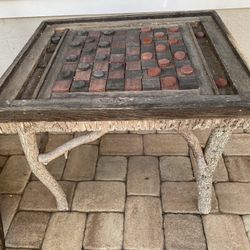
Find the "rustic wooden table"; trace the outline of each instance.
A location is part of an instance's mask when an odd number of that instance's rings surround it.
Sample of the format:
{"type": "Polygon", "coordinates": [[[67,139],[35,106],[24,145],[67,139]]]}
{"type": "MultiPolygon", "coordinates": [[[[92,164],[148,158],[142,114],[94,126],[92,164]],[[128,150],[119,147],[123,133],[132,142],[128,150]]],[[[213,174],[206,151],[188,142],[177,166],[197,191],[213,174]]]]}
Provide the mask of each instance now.
{"type": "Polygon", "coordinates": [[[65,194],[60,186],[47,170],[45,164],[64,154],[66,158],[68,151],[77,146],[96,140],[106,133],[114,131],[159,130],[170,130],[175,131],[185,138],[198,165],[197,179],[198,193],[198,205],[200,213],[207,214],[211,210],[212,177],[224,148],[233,130],[239,128],[250,128],[250,83],[249,72],[231,43],[227,31],[216,14],[213,12],[187,13],[170,13],[91,17],[68,20],[56,20],[43,22],[7,71],[0,80],[0,133],[18,133],[25,154],[32,171],[56,198],[58,210],[69,210],[65,194]],[[47,153],[39,153],[36,134],[47,132],[83,132],[88,132],[47,153]],[[195,129],[208,129],[212,130],[206,147],[202,149],[197,137],[191,132],[195,129]],[[130,61],[136,61],[140,68],[132,69],[128,67],[130,61]],[[131,54],[135,47],[138,52],[131,54]],[[166,59],[163,66],[161,59],[166,59]]]}

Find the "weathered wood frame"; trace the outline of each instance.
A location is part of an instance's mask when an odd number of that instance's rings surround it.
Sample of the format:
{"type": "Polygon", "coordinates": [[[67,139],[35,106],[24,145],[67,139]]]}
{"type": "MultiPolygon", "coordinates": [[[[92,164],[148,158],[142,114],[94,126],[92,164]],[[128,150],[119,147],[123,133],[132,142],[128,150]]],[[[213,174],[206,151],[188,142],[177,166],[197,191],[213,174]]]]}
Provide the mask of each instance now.
{"type": "MultiPolygon", "coordinates": [[[[234,128],[250,128],[250,97],[249,93],[250,85],[249,71],[233,46],[225,28],[215,12],[188,12],[186,13],[168,13],[136,15],[92,17],[68,20],[56,20],[43,22],[14,62],[0,80],[0,133],[18,133],[26,156],[32,171],[52,193],[56,198],[58,210],[68,210],[69,208],[64,191],[46,169],[45,165],[51,160],[67,152],[74,147],[94,140],[108,132],[134,130],[172,130],[176,131],[185,138],[193,153],[198,166],[197,178],[198,190],[198,205],[200,213],[208,214],[211,208],[212,176],[224,147],[234,128]],[[65,95],[56,95],[50,96],[47,91],[39,93],[38,89],[30,100],[18,100],[17,97],[26,79],[30,74],[36,63],[42,51],[34,55],[33,53],[41,44],[45,45],[53,33],[54,29],[69,28],[82,22],[118,21],[127,20],[139,20],[146,22],[148,18],[154,19],[169,18],[176,21],[179,16],[188,20],[201,20],[204,28],[214,45],[214,49],[221,59],[224,68],[238,94],[232,95],[219,95],[215,85],[210,76],[202,73],[207,66],[198,48],[193,55],[193,62],[198,70],[201,83],[211,82],[211,89],[204,88],[204,92],[199,94],[192,91],[158,91],[100,93],[96,94],[84,93],[69,93],[65,95]],[[39,132],[79,132],[88,130],[90,134],[75,139],[46,154],[39,154],[37,143],[34,135],[39,132]],[[212,128],[212,133],[203,152],[197,137],[192,133],[192,129],[198,129],[212,128]],[[29,66],[29,71],[22,72],[20,80],[18,77],[22,71],[25,64],[29,66]],[[40,39],[42,33],[46,35],[40,39]],[[217,29],[211,29],[213,25],[217,29]],[[220,42],[216,43],[217,38],[220,42]]],[[[191,40],[193,35],[190,26],[184,24],[185,28],[185,35],[191,40]]],[[[43,87],[40,81],[38,86],[43,87]]],[[[54,55],[51,60],[56,60],[54,55]]]]}
{"type": "MultiPolygon", "coordinates": [[[[230,36],[220,19],[215,12],[186,12],[182,13],[157,13],[117,16],[119,15],[101,16],[93,16],[84,18],[44,21],[10,67],[0,79],[0,121],[4,122],[11,121],[55,121],[66,120],[70,121],[97,120],[121,120],[154,118],[158,119],[171,118],[196,118],[240,117],[250,115],[250,81],[249,72],[230,40],[230,36]],[[50,94],[36,91],[37,95],[28,100],[18,100],[17,96],[26,80],[31,73],[44,47],[49,40],[55,29],[60,30],[65,30],[85,24],[92,26],[101,21],[113,23],[120,22],[133,24],[133,20],[137,20],[137,25],[141,25],[145,22],[159,22],[156,20],[169,20],[163,22],[176,23],[186,26],[184,34],[188,48],[192,39],[196,49],[190,50],[192,61],[195,65],[200,83],[210,82],[211,89],[206,89],[200,95],[191,91],[149,91],[135,92],[131,93],[121,92],[97,94],[85,93],[70,93],[58,96],[54,95],[50,99],[50,94]],[[207,66],[204,59],[198,49],[189,26],[186,22],[195,22],[201,21],[222,63],[226,73],[230,79],[231,83],[239,94],[233,95],[219,95],[211,78],[205,74],[207,66]],[[33,52],[40,48],[39,53],[33,52]],[[122,108],[123,115],[119,116],[122,108]]],[[[45,84],[48,92],[52,87],[45,84]]],[[[55,55],[51,60],[56,60],[55,55]]],[[[46,69],[45,75],[49,74],[46,69]]]]}

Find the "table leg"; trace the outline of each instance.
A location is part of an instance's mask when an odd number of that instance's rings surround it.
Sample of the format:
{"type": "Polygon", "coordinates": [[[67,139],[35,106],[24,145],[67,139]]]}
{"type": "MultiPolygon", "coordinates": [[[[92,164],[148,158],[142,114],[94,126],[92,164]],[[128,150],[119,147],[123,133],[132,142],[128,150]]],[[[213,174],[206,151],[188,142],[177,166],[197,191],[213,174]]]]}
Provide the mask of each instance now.
{"type": "Polygon", "coordinates": [[[0,250],[5,250],[6,249],[5,246],[5,242],[4,235],[3,226],[2,222],[1,213],[0,214],[0,250]]]}
{"type": "Polygon", "coordinates": [[[232,129],[219,128],[215,128],[211,133],[204,151],[204,154],[197,137],[189,130],[185,129],[179,129],[178,133],[184,137],[193,153],[195,162],[196,161],[198,168],[196,175],[197,186],[198,190],[198,208],[201,214],[207,214],[211,211],[212,189],[213,174],[218,164],[218,162],[221,156],[225,146],[232,132],[232,129]]]}
{"type": "Polygon", "coordinates": [[[61,187],[50,173],[49,173],[44,164],[40,163],[38,160],[39,152],[36,138],[35,133],[31,133],[26,131],[21,127],[19,128],[18,129],[18,134],[27,160],[31,169],[31,170],[36,176],[50,191],[54,196],[56,200],[58,210],[62,211],[69,210],[69,208],[65,193],[64,192],[61,187]]]}

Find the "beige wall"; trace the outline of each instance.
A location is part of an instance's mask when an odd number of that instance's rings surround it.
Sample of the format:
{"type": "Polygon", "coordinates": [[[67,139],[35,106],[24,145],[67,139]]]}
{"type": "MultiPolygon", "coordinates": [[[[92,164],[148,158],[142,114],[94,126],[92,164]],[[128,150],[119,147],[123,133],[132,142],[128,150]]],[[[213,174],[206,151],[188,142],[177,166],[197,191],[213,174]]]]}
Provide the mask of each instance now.
{"type": "MultiPolygon", "coordinates": [[[[0,19],[0,76],[7,68],[12,62],[18,53],[25,44],[34,31],[43,19],[49,19],[47,18],[38,17],[40,18],[30,18],[8,19],[0,19]]],[[[231,33],[233,40],[239,51],[247,63],[250,69],[250,9],[236,9],[232,10],[223,10],[217,11],[222,18],[231,33]]]]}
{"type": "Polygon", "coordinates": [[[0,19],[0,73],[0,77],[8,67],[13,61],[19,52],[24,46],[35,30],[44,19],[48,19],[48,17],[40,17],[36,18],[26,18],[0,19]]]}
{"type": "Polygon", "coordinates": [[[223,10],[217,11],[229,30],[234,44],[245,61],[248,66],[249,70],[250,68],[250,9],[248,8],[249,9],[229,10],[223,10]]]}
{"type": "Polygon", "coordinates": [[[111,0],[86,1],[80,0],[69,1],[67,0],[35,0],[35,1],[29,0],[0,0],[0,18],[21,17],[55,16],[70,15],[86,15],[118,13],[136,13],[140,12],[179,11],[197,10],[218,9],[248,8],[249,8],[250,4],[249,0],[210,0],[206,1],[196,0],[156,0],[152,1],[144,0],[125,0],[127,1],[111,0]]]}

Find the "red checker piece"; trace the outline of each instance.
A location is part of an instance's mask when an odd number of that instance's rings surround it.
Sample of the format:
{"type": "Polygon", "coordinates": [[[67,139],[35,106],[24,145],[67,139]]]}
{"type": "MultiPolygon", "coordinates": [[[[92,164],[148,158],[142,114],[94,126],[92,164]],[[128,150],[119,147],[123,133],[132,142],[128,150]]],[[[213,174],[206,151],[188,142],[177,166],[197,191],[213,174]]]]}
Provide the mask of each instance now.
{"type": "Polygon", "coordinates": [[[180,72],[185,75],[189,75],[193,74],[194,70],[190,65],[185,65],[181,67],[180,72]]]}
{"type": "Polygon", "coordinates": [[[205,37],[205,33],[201,31],[196,32],[195,34],[197,38],[201,38],[205,37]]]}
{"type": "Polygon", "coordinates": [[[149,68],[147,72],[150,77],[155,77],[160,75],[161,73],[161,69],[158,67],[152,67],[154,68],[149,68]]]}
{"type": "Polygon", "coordinates": [[[150,37],[146,37],[142,39],[142,43],[145,44],[151,44],[153,39],[150,37]]]}
{"type": "Polygon", "coordinates": [[[161,59],[160,60],[159,58],[158,63],[161,68],[164,68],[170,65],[171,63],[171,61],[169,59],[165,58],[161,59]]]}
{"type": "Polygon", "coordinates": [[[163,38],[165,34],[163,33],[165,32],[157,32],[154,34],[155,38],[163,38]]]}
{"type": "Polygon", "coordinates": [[[174,58],[177,60],[184,60],[186,57],[186,53],[183,51],[176,51],[174,54],[174,58]]]}
{"type": "Polygon", "coordinates": [[[150,52],[146,52],[141,54],[141,59],[144,60],[151,60],[153,58],[153,54],[150,52]]]}
{"type": "Polygon", "coordinates": [[[222,88],[223,88],[227,87],[228,83],[227,79],[223,78],[224,77],[220,77],[216,79],[215,82],[217,86],[217,87],[222,88]]]}

